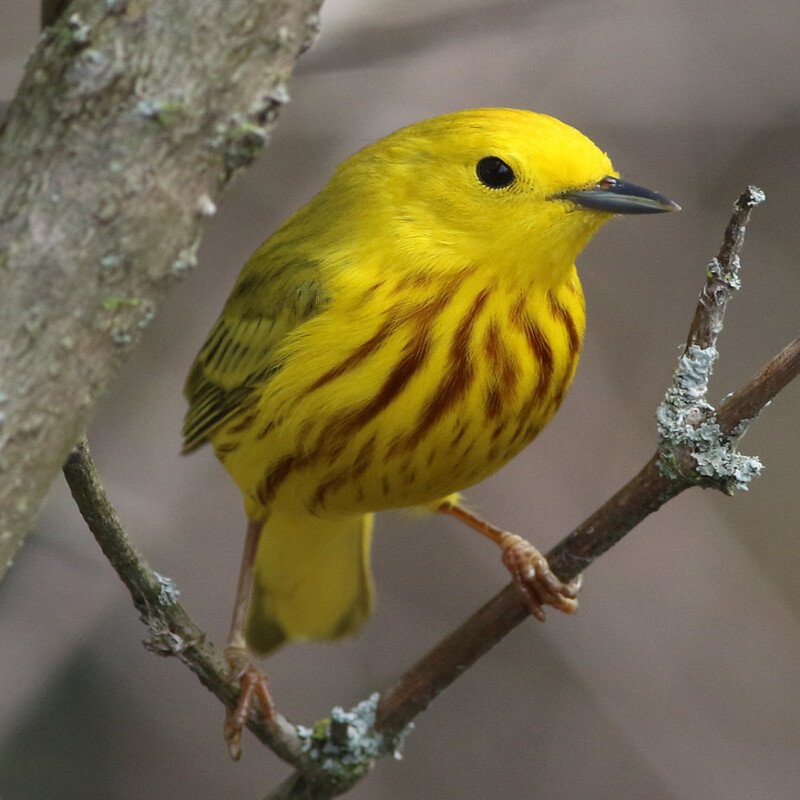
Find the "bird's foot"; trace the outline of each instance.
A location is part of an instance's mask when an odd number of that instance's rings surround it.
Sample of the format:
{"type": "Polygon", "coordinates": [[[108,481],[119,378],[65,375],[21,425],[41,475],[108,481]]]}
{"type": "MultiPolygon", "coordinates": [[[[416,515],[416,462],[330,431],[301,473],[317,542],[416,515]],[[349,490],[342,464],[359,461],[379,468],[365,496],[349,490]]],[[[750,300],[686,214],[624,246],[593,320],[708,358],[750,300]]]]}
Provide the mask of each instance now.
{"type": "Polygon", "coordinates": [[[275,708],[268,689],[266,676],[255,663],[253,654],[245,647],[233,645],[225,648],[225,657],[230,667],[231,678],[240,684],[240,693],[236,706],[227,710],[224,726],[224,737],[230,754],[233,760],[238,760],[242,755],[241,741],[244,728],[255,698],[257,698],[265,719],[272,720],[275,716],[275,708]]]}
{"type": "Polygon", "coordinates": [[[549,605],[567,614],[573,614],[578,608],[577,596],[582,582],[582,575],[567,583],[562,582],[551,570],[547,560],[535,547],[518,535],[508,532],[502,532],[497,541],[501,549],[503,563],[509,571],[531,612],[538,620],[545,621],[544,605],[549,605]]]}

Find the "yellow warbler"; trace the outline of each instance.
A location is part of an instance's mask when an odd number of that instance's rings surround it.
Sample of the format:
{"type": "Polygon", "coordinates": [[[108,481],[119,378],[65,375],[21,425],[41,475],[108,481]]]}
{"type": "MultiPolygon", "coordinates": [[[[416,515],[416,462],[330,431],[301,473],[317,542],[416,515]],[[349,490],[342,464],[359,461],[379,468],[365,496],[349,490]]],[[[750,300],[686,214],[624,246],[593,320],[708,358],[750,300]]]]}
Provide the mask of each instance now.
{"type": "Polygon", "coordinates": [[[263,244],[246,263],[219,318],[197,358],[186,383],[185,452],[209,441],[242,492],[249,525],[227,656],[242,681],[240,708],[228,718],[227,737],[235,753],[248,705],[255,692],[269,714],[269,696],[248,651],[265,652],[292,639],[331,639],[355,632],[370,612],[373,592],[368,559],[373,511],[418,505],[454,514],[500,544],[504,561],[537,617],[544,602],[573,611],[576,587],[559,583],[533,546],[480,520],[460,506],[456,492],[489,476],[525,447],[553,416],[573,378],[584,331],[584,299],[573,261],[595,232],[614,214],[658,212],[679,208],[661,195],[619,180],[608,157],[580,132],[549,116],[514,109],[478,109],[452,113],[406,127],[356,153],[339,167],[328,185],[263,244]]]}

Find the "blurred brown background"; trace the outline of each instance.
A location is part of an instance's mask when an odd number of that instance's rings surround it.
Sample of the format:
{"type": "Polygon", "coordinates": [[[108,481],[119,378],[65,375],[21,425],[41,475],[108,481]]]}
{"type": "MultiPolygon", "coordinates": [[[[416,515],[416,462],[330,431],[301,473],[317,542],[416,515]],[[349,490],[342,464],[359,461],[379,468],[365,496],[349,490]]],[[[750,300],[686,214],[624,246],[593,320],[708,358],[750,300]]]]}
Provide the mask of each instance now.
{"type": "MultiPolygon", "coordinates": [[[[190,458],[179,457],[183,377],[246,257],[286,215],[315,193],[343,156],[408,122],[448,110],[485,105],[528,107],[560,117],[596,139],[627,177],[674,196],[685,208],[679,215],[618,220],[601,233],[580,261],[590,317],[585,352],[576,383],[555,422],[510,466],[468,495],[487,517],[548,547],[619,487],[654,451],[654,414],[685,336],[707,261],[715,254],[733,200],[749,181],[765,188],[769,202],[755,212],[745,251],[744,288],[729,313],[712,394],[725,396],[798,332],[800,165],[800,5],[794,0],[761,3],[630,0],[591,2],[327,0],[319,43],[301,60],[274,140],[255,168],[237,182],[210,223],[198,270],[174,290],[100,411],[89,435],[98,465],[131,535],[157,570],[176,579],[186,607],[219,643],[225,635],[244,526],[238,493],[208,449],[190,458]]],[[[768,466],[748,494],[729,499],[695,489],[669,504],[588,571],[579,616],[525,624],[457,683],[420,718],[400,763],[384,763],[350,795],[354,798],[680,798],[797,798],[800,784],[800,639],[798,632],[800,386],[794,385],[774,402],[743,443],[768,466]]],[[[184,667],[149,655],[139,642],[145,633],[122,586],[103,559],[59,480],[32,536],[0,590],[0,796],[9,799],[260,798],[289,770],[250,737],[240,764],[230,763],[221,738],[222,709],[184,667]]],[[[275,698],[288,717],[306,723],[388,686],[399,672],[508,581],[494,548],[452,522],[394,514],[379,519],[375,557],[380,606],[362,636],[351,643],[293,646],[267,662],[275,698]]],[[[12,95],[37,32],[36,6],[29,0],[4,0],[0,9],[0,98],[12,95]]]]}

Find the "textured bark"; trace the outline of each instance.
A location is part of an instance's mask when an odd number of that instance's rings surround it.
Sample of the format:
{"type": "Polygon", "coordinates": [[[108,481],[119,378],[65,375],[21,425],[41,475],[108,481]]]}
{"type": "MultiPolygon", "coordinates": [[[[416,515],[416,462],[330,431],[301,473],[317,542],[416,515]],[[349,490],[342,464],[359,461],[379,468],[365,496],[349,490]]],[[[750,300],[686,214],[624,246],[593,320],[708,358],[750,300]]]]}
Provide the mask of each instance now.
{"type": "Polygon", "coordinates": [[[167,288],[193,266],[204,219],[213,214],[218,196],[235,171],[251,162],[263,146],[280,104],[287,99],[285,84],[296,59],[315,34],[321,0],[75,0],[41,37],[0,134],[0,578],[13,558],[49,485],[91,417],[97,401],[151,319],[167,288]]]}

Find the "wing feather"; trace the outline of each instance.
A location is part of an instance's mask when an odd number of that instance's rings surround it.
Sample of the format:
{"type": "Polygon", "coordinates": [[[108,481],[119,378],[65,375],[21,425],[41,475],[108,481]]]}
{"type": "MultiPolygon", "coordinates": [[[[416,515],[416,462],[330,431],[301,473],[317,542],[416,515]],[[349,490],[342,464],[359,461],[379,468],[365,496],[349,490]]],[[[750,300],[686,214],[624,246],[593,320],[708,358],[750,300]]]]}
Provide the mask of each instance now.
{"type": "Polygon", "coordinates": [[[280,344],[293,329],[322,311],[329,302],[320,277],[319,263],[313,259],[288,255],[289,248],[271,247],[269,240],[246,264],[223,311],[194,362],[183,390],[189,404],[183,427],[183,452],[189,452],[204,444],[218,427],[255,404],[269,379],[280,368],[276,353],[280,344]]]}

